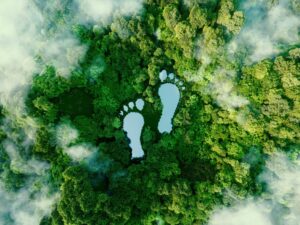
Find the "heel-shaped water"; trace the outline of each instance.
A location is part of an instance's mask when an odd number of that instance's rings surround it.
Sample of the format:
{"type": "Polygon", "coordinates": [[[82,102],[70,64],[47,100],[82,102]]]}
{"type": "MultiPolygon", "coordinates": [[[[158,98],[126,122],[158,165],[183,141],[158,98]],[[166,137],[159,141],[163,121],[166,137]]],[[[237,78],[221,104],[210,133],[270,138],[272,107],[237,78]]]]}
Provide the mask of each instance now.
{"type": "Polygon", "coordinates": [[[143,115],[139,112],[143,109],[144,105],[144,101],[142,99],[138,99],[135,103],[131,102],[123,107],[124,110],[119,115],[124,116],[123,123],[123,130],[127,133],[127,137],[130,141],[129,145],[132,151],[131,159],[137,158],[141,158],[144,156],[144,152],[142,148],[141,139],[141,135],[144,125],[145,124],[143,115]]]}
{"type": "Polygon", "coordinates": [[[172,124],[172,120],[179,102],[180,97],[180,93],[179,90],[176,85],[169,83],[167,83],[160,86],[159,90],[159,94],[163,107],[163,109],[161,117],[159,121],[158,128],[159,132],[162,133],[167,132],[165,133],[170,133],[172,130],[173,125],[172,124]]]}
{"type": "Polygon", "coordinates": [[[172,131],[173,127],[172,122],[181,96],[180,91],[186,89],[182,86],[183,82],[179,81],[175,76],[173,73],[168,74],[164,69],[159,75],[161,81],[163,82],[167,81],[166,83],[162,83],[160,87],[158,92],[163,108],[161,117],[158,124],[158,129],[160,133],[169,133],[172,131]]]}
{"type": "Polygon", "coordinates": [[[123,123],[123,129],[127,134],[127,136],[130,141],[129,147],[130,146],[132,150],[132,157],[130,158],[140,158],[144,156],[144,153],[140,139],[141,139],[141,134],[144,124],[144,118],[140,113],[134,112],[132,112],[125,116],[123,123]]]}

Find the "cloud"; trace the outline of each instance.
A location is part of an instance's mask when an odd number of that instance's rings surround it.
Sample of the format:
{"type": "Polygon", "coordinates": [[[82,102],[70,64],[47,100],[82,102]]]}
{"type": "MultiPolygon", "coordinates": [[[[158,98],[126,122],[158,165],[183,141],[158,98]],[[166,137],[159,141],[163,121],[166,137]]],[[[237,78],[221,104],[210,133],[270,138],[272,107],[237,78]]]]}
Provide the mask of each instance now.
{"type": "MultiPolygon", "coordinates": [[[[38,73],[41,69],[34,58],[40,56],[46,64],[50,64],[54,65],[60,75],[67,76],[78,64],[85,54],[87,47],[79,42],[79,41],[71,32],[71,26],[78,23],[99,22],[105,23],[112,22],[113,16],[126,16],[140,12],[143,5],[143,0],[130,0],[126,1],[116,0],[81,0],[76,1],[78,7],[71,6],[71,12],[73,16],[66,17],[71,19],[55,25],[56,29],[52,28],[55,22],[53,18],[57,14],[57,10],[64,5],[59,1],[54,1],[50,4],[39,1],[35,4],[33,1],[27,0],[20,2],[16,0],[2,0],[0,3],[0,23],[1,27],[0,32],[0,81],[1,104],[6,105],[10,102],[14,101],[13,105],[21,105],[23,101],[18,99],[26,95],[26,91],[34,73],[38,73]],[[19,96],[15,98],[10,99],[11,96],[19,96]]],[[[124,36],[124,30],[120,33],[124,36]]]]}
{"type": "Polygon", "coordinates": [[[104,155],[97,147],[92,145],[88,143],[81,143],[67,147],[63,149],[66,154],[71,158],[73,162],[77,162],[81,164],[81,165],[85,165],[87,169],[94,172],[98,172],[100,171],[105,173],[110,168],[112,161],[108,156],[104,155]]]}
{"type": "Polygon", "coordinates": [[[13,142],[9,140],[5,140],[2,144],[3,145],[6,152],[10,159],[10,168],[18,173],[27,174],[27,175],[34,174],[39,174],[46,172],[44,171],[49,169],[49,165],[47,163],[43,162],[37,160],[32,158],[28,160],[27,161],[23,159],[19,153],[19,149],[17,147],[13,142]]]}
{"type": "Polygon", "coordinates": [[[57,144],[62,147],[66,147],[69,145],[77,139],[79,135],[77,130],[76,130],[74,126],[72,126],[71,122],[67,121],[69,122],[59,124],[56,129],[56,136],[57,144]]]}
{"type": "Polygon", "coordinates": [[[97,149],[91,145],[86,143],[76,143],[79,139],[79,133],[76,128],[72,125],[70,121],[65,121],[58,125],[56,129],[56,141],[58,145],[58,146],[62,147],[64,151],[73,161],[78,162],[82,161],[95,156],[95,153],[97,149]]]}
{"type": "Polygon", "coordinates": [[[216,211],[210,220],[209,225],[264,225],[272,225],[272,224],[268,215],[269,213],[265,206],[263,205],[257,204],[252,201],[230,208],[227,208],[216,211]]]}
{"type": "Polygon", "coordinates": [[[300,188],[300,158],[292,162],[285,156],[281,154],[277,154],[277,155],[267,162],[267,170],[261,175],[260,179],[268,184],[269,191],[272,195],[270,197],[273,203],[273,209],[272,214],[274,220],[281,221],[281,224],[288,225],[295,225],[299,224],[300,218],[300,188]]]}
{"type": "Polygon", "coordinates": [[[238,108],[246,105],[249,104],[249,101],[244,97],[237,95],[234,91],[234,85],[232,81],[228,80],[221,80],[220,82],[216,82],[212,84],[212,88],[213,88],[216,95],[217,95],[216,98],[217,101],[220,106],[227,109],[238,108]]]}
{"type": "Polygon", "coordinates": [[[75,38],[70,32],[64,31],[65,32],[60,32],[49,39],[41,43],[43,46],[39,52],[41,55],[45,63],[53,65],[56,69],[59,75],[68,76],[72,70],[74,70],[79,64],[79,63],[83,58],[87,50],[87,46],[81,44],[78,39],[75,38]]]}
{"type": "Polygon", "coordinates": [[[50,215],[53,206],[59,197],[58,193],[54,195],[49,195],[49,189],[44,186],[40,191],[34,191],[35,187],[38,183],[39,179],[34,179],[28,182],[24,188],[16,192],[6,191],[0,183],[0,216],[1,224],[14,225],[39,225],[41,220],[45,216],[50,215]]]}
{"type": "MultiPolygon", "coordinates": [[[[35,130],[39,127],[34,119],[27,115],[24,100],[32,82],[33,75],[41,72],[45,64],[54,65],[59,76],[67,76],[76,68],[86,52],[87,46],[82,44],[72,33],[71,27],[82,22],[83,24],[100,22],[106,25],[116,17],[138,13],[142,7],[142,1],[115,1],[97,1],[77,0],[78,8],[70,5],[70,15],[63,18],[57,18],[61,9],[64,9],[64,1],[58,0],[47,2],[39,0],[0,0],[0,105],[4,106],[6,117],[2,122],[1,128],[7,136],[6,140],[1,143],[0,152],[7,156],[5,167],[1,168],[0,173],[0,223],[10,225],[39,225],[42,218],[51,214],[52,209],[59,198],[59,192],[52,190],[50,179],[50,165],[45,162],[38,160],[33,156],[31,151],[35,136],[35,130]],[[22,188],[15,190],[7,190],[7,182],[16,182],[7,180],[6,174],[11,172],[20,175],[25,178],[22,188]]],[[[79,137],[76,128],[63,124],[57,128],[58,144],[65,147],[68,155],[75,161],[85,160],[91,169],[106,169],[109,165],[109,160],[99,165],[97,161],[97,154],[95,148],[85,144],[78,144],[74,146],[68,146],[79,137]]],[[[122,35],[127,36],[123,31],[122,35]]],[[[115,26],[116,30],[120,28],[115,26]]]]}
{"type": "Polygon", "coordinates": [[[242,107],[249,104],[249,102],[245,97],[238,95],[238,94],[235,89],[234,78],[235,80],[236,73],[233,71],[223,69],[219,69],[214,72],[214,75],[208,87],[207,91],[212,95],[219,105],[221,107],[226,110],[231,110],[242,107]]]}
{"type": "Polygon", "coordinates": [[[16,90],[26,85],[31,81],[32,73],[36,71],[36,64],[34,60],[34,44],[38,36],[38,26],[42,23],[43,19],[42,17],[34,7],[28,7],[29,3],[25,0],[21,2],[13,0],[4,0],[0,2],[0,23],[1,27],[0,32],[0,77],[1,81],[0,83],[1,101],[7,103],[3,100],[18,91],[16,90]]]}
{"type": "Polygon", "coordinates": [[[100,169],[105,170],[109,167],[110,161],[103,156],[98,150],[98,148],[88,143],[84,143],[80,142],[79,133],[75,127],[73,126],[71,122],[67,120],[58,125],[55,131],[57,145],[61,147],[66,155],[68,155],[73,162],[82,163],[86,165],[89,170],[94,171],[99,171],[100,169]],[[98,162],[99,157],[102,159],[98,162]]]}
{"type": "Polygon", "coordinates": [[[79,144],[81,145],[76,145],[69,147],[64,150],[73,161],[77,161],[78,162],[88,158],[93,157],[93,155],[96,151],[97,149],[94,147],[90,145],[86,144],[79,144]]]}
{"type": "Polygon", "coordinates": [[[248,225],[298,225],[300,220],[300,211],[299,207],[300,203],[300,158],[292,162],[282,153],[277,153],[268,160],[266,164],[266,168],[259,178],[260,181],[267,183],[267,192],[258,198],[250,198],[234,203],[233,206],[216,209],[210,218],[209,225],[237,225],[241,224],[248,225]]]}
{"type": "Polygon", "coordinates": [[[58,29],[60,31],[65,29],[64,33],[60,32],[58,33],[50,34],[45,30],[49,26],[47,19],[36,6],[33,1],[27,0],[20,1],[14,0],[2,0],[0,3],[0,23],[1,27],[0,32],[0,84],[1,104],[8,108],[14,109],[13,112],[23,113],[24,109],[24,97],[34,74],[39,72],[42,68],[37,64],[35,57],[39,56],[44,59],[45,63],[55,65],[59,73],[65,76],[77,66],[78,62],[82,57],[86,51],[86,47],[80,44],[78,40],[68,32],[68,28],[58,29]]]}
{"type": "MultiPolygon", "coordinates": [[[[107,25],[112,22],[115,17],[126,16],[132,15],[140,12],[143,6],[143,0],[129,0],[125,1],[117,0],[77,0],[66,6],[64,2],[60,0],[51,1],[51,3],[37,0],[33,1],[27,0],[20,1],[16,0],[2,0],[0,3],[0,23],[1,27],[0,32],[0,103],[6,107],[15,106],[10,108],[14,113],[24,114],[24,98],[31,82],[33,75],[39,73],[43,69],[37,62],[37,56],[41,59],[44,64],[49,64],[55,66],[59,75],[68,76],[72,70],[76,68],[86,53],[87,46],[83,44],[72,34],[71,30],[72,25],[90,23],[100,25],[107,25]],[[66,15],[58,21],[57,16],[61,10],[68,7],[70,15],[66,15]]],[[[128,36],[128,31],[124,30],[120,24],[116,23],[113,26],[123,38],[128,36]]]]}
{"type": "Polygon", "coordinates": [[[5,119],[1,127],[2,131],[4,131],[6,135],[6,139],[1,142],[0,151],[1,162],[0,167],[0,218],[1,224],[14,225],[39,225],[42,218],[51,214],[52,209],[59,198],[59,193],[52,189],[49,180],[49,173],[50,165],[31,156],[31,149],[33,140],[31,136],[27,136],[26,130],[22,129],[17,122],[13,120],[5,119]],[[16,186],[16,188],[8,189],[11,185],[16,186]],[[18,176],[11,176],[14,174],[18,176]],[[3,157],[5,155],[8,157],[3,157]]]}
{"type": "Polygon", "coordinates": [[[246,20],[245,24],[240,33],[229,45],[229,52],[234,53],[248,51],[247,56],[247,63],[251,63],[259,61],[263,59],[271,57],[279,53],[287,46],[297,44],[300,40],[299,36],[300,22],[300,13],[293,10],[292,5],[290,0],[279,0],[277,4],[270,5],[267,1],[257,0],[253,1],[248,0],[243,3],[242,10],[244,11],[246,20]]]}
{"type": "Polygon", "coordinates": [[[127,16],[135,14],[140,12],[143,6],[144,0],[125,0],[127,1],[121,0],[76,0],[79,9],[77,17],[79,22],[84,23],[99,23],[106,24],[111,23],[114,17],[127,16]]]}

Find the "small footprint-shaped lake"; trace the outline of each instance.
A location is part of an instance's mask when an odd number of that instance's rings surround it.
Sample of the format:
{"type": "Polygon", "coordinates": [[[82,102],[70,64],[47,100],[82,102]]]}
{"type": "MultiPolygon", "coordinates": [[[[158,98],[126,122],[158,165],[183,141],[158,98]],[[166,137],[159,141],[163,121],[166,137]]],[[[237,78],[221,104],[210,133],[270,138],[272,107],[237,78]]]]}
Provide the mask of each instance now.
{"type": "Polygon", "coordinates": [[[144,126],[144,118],[140,111],[142,111],[144,107],[144,102],[142,99],[138,99],[135,103],[131,102],[123,107],[124,110],[119,115],[124,116],[123,123],[123,130],[125,131],[130,142],[129,146],[130,146],[132,150],[132,154],[131,158],[133,159],[136,158],[140,158],[144,156],[144,151],[143,151],[140,139],[141,137],[141,133],[144,126]]]}
{"type": "Polygon", "coordinates": [[[173,73],[167,74],[166,70],[162,70],[159,75],[161,82],[165,82],[167,83],[162,83],[159,89],[158,93],[162,103],[163,109],[161,117],[159,121],[158,128],[159,132],[162,133],[169,133],[171,132],[173,127],[172,122],[175,112],[179,103],[180,97],[180,89],[184,90],[183,83],[177,79],[173,73]]]}

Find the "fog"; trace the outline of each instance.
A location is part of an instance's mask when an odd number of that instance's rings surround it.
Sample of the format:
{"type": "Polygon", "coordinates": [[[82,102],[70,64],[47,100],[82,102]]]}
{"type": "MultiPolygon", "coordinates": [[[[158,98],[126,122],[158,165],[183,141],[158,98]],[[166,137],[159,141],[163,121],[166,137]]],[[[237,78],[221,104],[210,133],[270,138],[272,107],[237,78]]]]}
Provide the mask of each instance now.
{"type": "Polygon", "coordinates": [[[248,0],[243,2],[241,8],[245,15],[245,23],[239,35],[233,40],[229,46],[229,53],[239,53],[246,54],[246,63],[250,64],[259,61],[263,59],[272,57],[300,41],[299,35],[300,23],[300,12],[295,3],[291,0],[280,0],[271,4],[270,1],[256,0],[248,0]]]}
{"type": "MultiPolygon", "coordinates": [[[[70,73],[77,67],[84,56],[88,47],[80,42],[72,30],[73,25],[82,24],[86,25],[90,24],[100,26],[109,24],[114,17],[130,15],[136,13],[142,9],[142,1],[129,1],[129,5],[122,1],[77,1],[65,7],[66,1],[58,0],[47,2],[40,0],[33,1],[29,0],[1,0],[0,5],[0,90],[0,103],[4,108],[6,118],[0,125],[7,138],[1,143],[0,156],[5,155],[0,165],[0,218],[1,224],[14,225],[38,225],[43,217],[49,215],[59,199],[59,191],[51,188],[49,165],[33,156],[31,151],[36,131],[39,127],[34,118],[28,116],[24,102],[26,96],[32,82],[33,75],[39,75],[46,65],[51,65],[56,68],[57,76],[69,77],[70,73]],[[70,6],[70,15],[66,15],[57,22],[57,12],[65,9],[70,6]],[[21,181],[15,182],[9,173],[15,173],[25,178],[21,181]],[[11,181],[13,186],[21,182],[21,186],[14,189],[8,188],[11,181]],[[5,164],[5,170],[1,169],[5,164]]],[[[87,145],[71,145],[78,136],[77,130],[72,127],[61,127],[57,129],[59,135],[63,134],[61,139],[57,139],[58,144],[65,147],[66,152],[73,160],[78,161],[85,157],[91,163],[96,157],[88,152],[94,153],[94,148],[87,145]]]]}
{"type": "Polygon", "coordinates": [[[232,70],[221,69],[217,69],[219,70],[214,71],[214,75],[207,88],[208,94],[209,92],[221,108],[222,107],[223,109],[231,111],[247,105],[249,104],[249,101],[244,97],[238,94],[235,87],[235,82],[236,72],[232,70]]]}
{"type": "Polygon", "coordinates": [[[286,155],[281,152],[270,157],[266,164],[266,167],[264,171],[259,177],[259,181],[267,183],[267,192],[258,198],[250,197],[246,199],[234,202],[232,207],[223,207],[216,209],[210,219],[209,225],[237,225],[241,224],[250,225],[298,225],[300,220],[300,211],[299,207],[300,203],[300,191],[299,187],[300,183],[300,159],[292,160],[288,159],[286,155]]]}
{"type": "Polygon", "coordinates": [[[12,119],[6,118],[2,123],[1,128],[5,133],[6,137],[0,146],[0,218],[1,224],[12,225],[38,225],[43,217],[50,215],[51,212],[55,203],[59,198],[59,193],[49,185],[49,172],[50,166],[48,163],[38,160],[36,157],[32,156],[31,150],[33,141],[35,128],[30,128],[28,124],[13,117],[12,119]]]}
{"type": "Polygon", "coordinates": [[[78,4],[79,12],[77,16],[79,22],[82,23],[92,22],[93,23],[99,23],[104,25],[112,22],[112,20],[116,17],[133,15],[134,14],[141,12],[144,0],[125,0],[127,1],[121,0],[78,0],[74,1],[78,4]]]}
{"type": "MultiPolygon", "coordinates": [[[[300,194],[299,190],[300,180],[300,163],[299,159],[292,160],[283,153],[272,155],[268,160],[264,171],[259,177],[258,182],[265,182],[268,190],[259,197],[248,196],[247,198],[238,200],[233,200],[230,207],[216,207],[209,220],[209,225],[238,225],[242,224],[247,225],[298,225],[300,220],[299,216],[300,194]]],[[[232,58],[242,62],[242,66],[252,64],[261,60],[274,57],[295,45],[300,43],[299,30],[300,32],[300,11],[299,2],[295,1],[280,0],[278,1],[247,0],[242,2],[240,9],[244,11],[246,20],[244,26],[240,32],[223,51],[232,58]]],[[[246,98],[238,94],[236,90],[236,72],[225,68],[218,68],[211,71],[206,70],[207,66],[205,62],[199,70],[197,74],[187,73],[186,76],[190,82],[199,82],[205,89],[205,93],[211,95],[214,100],[222,108],[230,111],[234,111],[236,121],[246,129],[246,123],[255,122],[257,126],[262,126],[252,117],[249,118],[249,112],[243,106],[251,105],[251,102],[246,98]],[[205,81],[205,77],[212,77],[206,85],[205,81]]]]}

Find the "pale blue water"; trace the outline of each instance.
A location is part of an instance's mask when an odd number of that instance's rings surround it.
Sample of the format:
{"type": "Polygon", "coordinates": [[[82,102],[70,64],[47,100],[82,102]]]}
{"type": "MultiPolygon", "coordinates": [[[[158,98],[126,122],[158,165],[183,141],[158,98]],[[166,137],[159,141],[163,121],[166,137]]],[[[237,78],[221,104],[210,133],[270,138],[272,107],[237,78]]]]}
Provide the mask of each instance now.
{"type": "MultiPolygon", "coordinates": [[[[132,159],[135,158],[140,158],[144,156],[144,151],[143,151],[140,139],[141,139],[141,134],[144,124],[144,118],[140,112],[129,112],[125,117],[123,121],[123,129],[127,134],[127,136],[130,141],[129,147],[130,146],[132,150],[132,159]]],[[[141,111],[142,110],[144,106],[144,102],[142,99],[138,99],[135,104],[136,108],[141,111]]],[[[129,104],[129,108],[133,109],[135,103],[131,102],[129,104]]],[[[126,108],[128,111],[128,109],[127,105],[124,109],[126,108]]]]}
{"type": "MultiPolygon", "coordinates": [[[[173,127],[172,121],[177,107],[179,103],[180,97],[180,91],[177,85],[183,90],[182,84],[178,83],[178,80],[173,73],[167,75],[167,73],[164,69],[159,75],[162,82],[163,82],[168,78],[177,84],[169,83],[163,83],[160,87],[158,92],[163,108],[161,117],[158,124],[158,129],[160,133],[169,133],[172,131],[173,127]]],[[[144,102],[142,99],[138,99],[135,103],[131,102],[127,105],[123,105],[123,110],[119,115],[126,115],[123,121],[123,130],[125,131],[130,142],[129,146],[131,147],[132,151],[132,158],[140,158],[144,156],[144,153],[141,142],[141,133],[143,129],[145,121],[143,116],[141,112],[144,106],[144,102]],[[130,112],[135,107],[137,110],[130,112]]]]}
{"type": "Polygon", "coordinates": [[[175,112],[179,102],[180,97],[180,93],[178,87],[175,85],[171,83],[165,83],[160,86],[158,94],[159,94],[163,107],[163,109],[161,117],[158,125],[158,129],[160,133],[169,133],[171,132],[173,127],[172,122],[175,112]]]}

